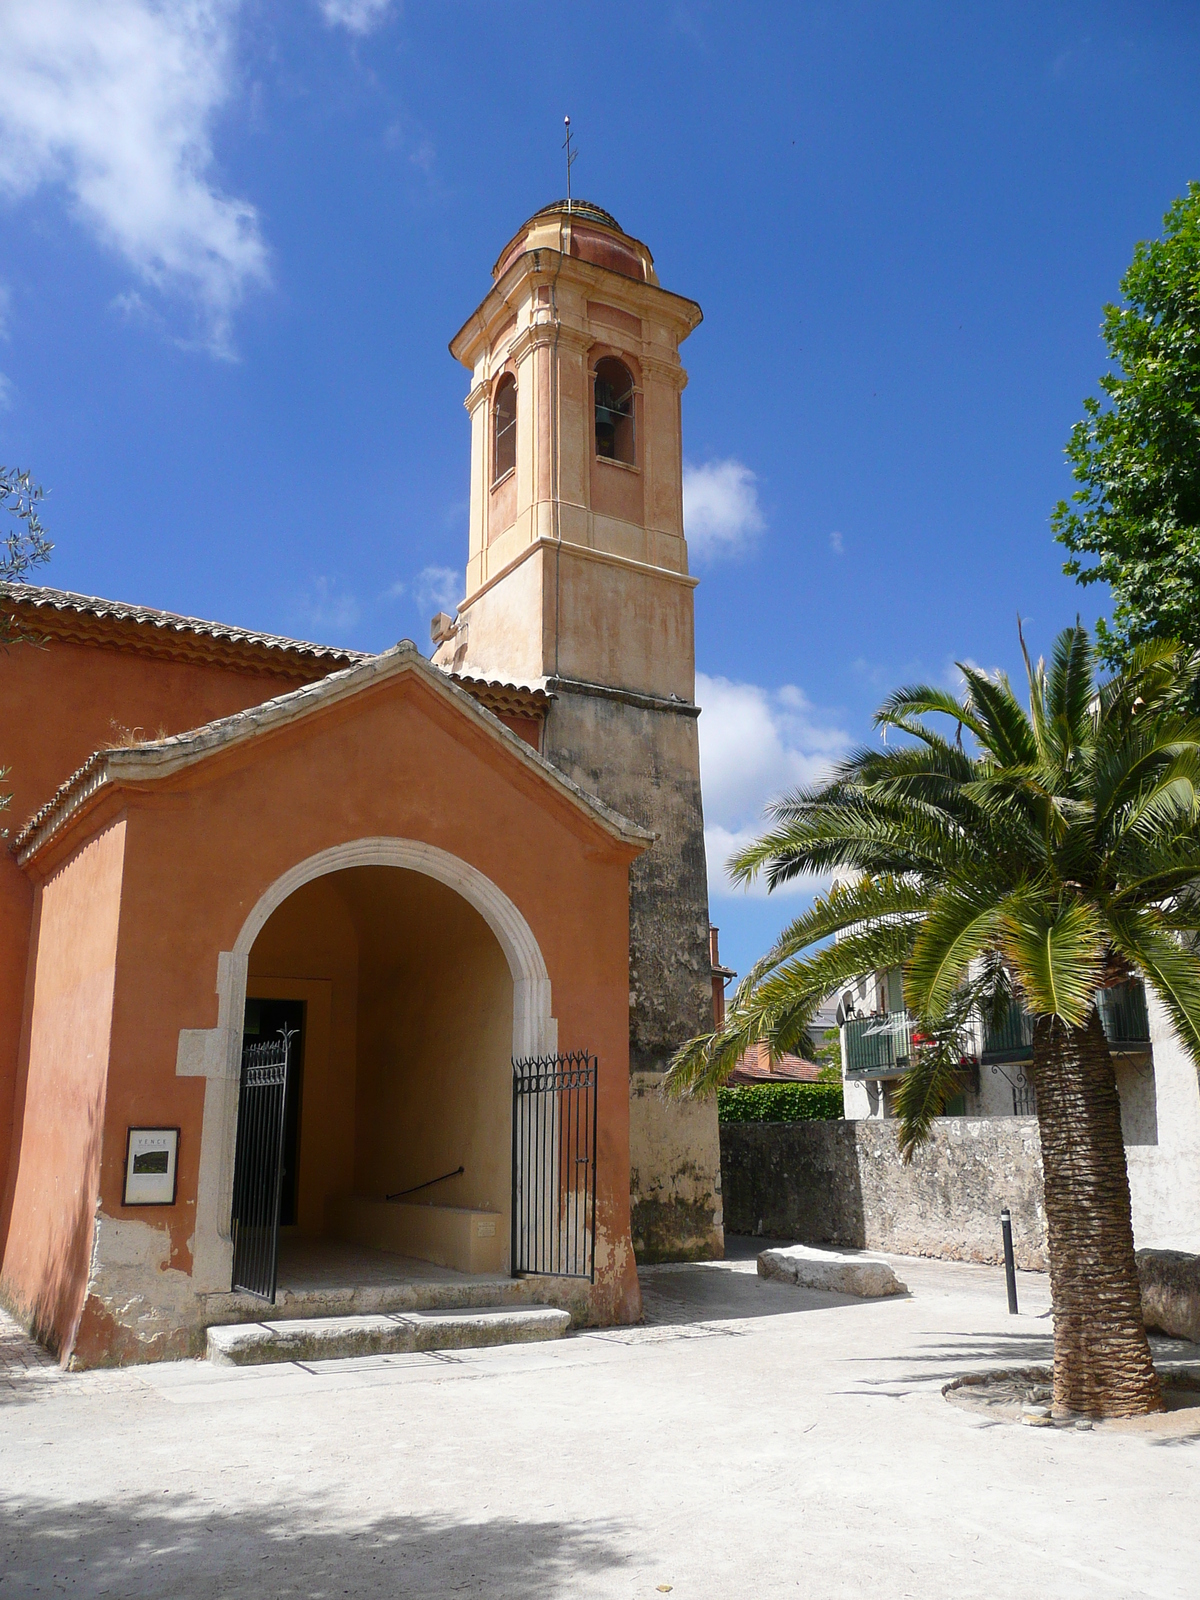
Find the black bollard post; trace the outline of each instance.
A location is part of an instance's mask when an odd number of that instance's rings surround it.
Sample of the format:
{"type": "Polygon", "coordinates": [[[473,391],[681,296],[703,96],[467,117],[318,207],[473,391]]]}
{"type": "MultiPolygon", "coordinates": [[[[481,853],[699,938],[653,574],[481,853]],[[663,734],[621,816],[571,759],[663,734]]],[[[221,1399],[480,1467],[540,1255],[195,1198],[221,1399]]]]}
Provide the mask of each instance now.
{"type": "Polygon", "coordinates": [[[1015,1273],[1015,1266],[1012,1237],[1011,1218],[1010,1210],[1006,1207],[1001,1210],[1001,1223],[1009,1314],[1018,1315],[1018,1308],[1015,1273]]]}

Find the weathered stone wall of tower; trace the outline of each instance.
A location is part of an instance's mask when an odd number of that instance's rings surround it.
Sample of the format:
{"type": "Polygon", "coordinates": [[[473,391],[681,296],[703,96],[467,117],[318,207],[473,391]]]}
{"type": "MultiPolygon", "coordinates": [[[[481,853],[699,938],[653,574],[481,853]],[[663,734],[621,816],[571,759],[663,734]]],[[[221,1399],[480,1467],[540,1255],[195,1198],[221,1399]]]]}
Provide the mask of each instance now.
{"type": "Polygon", "coordinates": [[[697,708],[609,690],[575,688],[560,678],[546,684],[553,697],[544,735],[544,754],[579,784],[660,837],[630,869],[631,1224],[634,1247],[640,1261],[658,1261],[718,1257],[723,1249],[719,1137],[713,1105],[664,1100],[661,1081],[674,1051],[685,1039],[712,1026],[707,887],[697,734],[697,708]]]}

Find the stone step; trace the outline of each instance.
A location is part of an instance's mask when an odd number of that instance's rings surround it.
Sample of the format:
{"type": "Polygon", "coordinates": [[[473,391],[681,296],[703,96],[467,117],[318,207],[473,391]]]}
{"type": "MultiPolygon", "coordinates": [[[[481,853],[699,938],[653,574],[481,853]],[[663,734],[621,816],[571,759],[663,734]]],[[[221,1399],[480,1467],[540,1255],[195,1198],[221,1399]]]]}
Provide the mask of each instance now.
{"type": "Polygon", "coordinates": [[[570,1326],[570,1314],[544,1305],[518,1306],[319,1318],[211,1326],[207,1331],[207,1357],[213,1364],[242,1366],[297,1361],[338,1359],[386,1353],[471,1348],[560,1338],[570,1326]]]}

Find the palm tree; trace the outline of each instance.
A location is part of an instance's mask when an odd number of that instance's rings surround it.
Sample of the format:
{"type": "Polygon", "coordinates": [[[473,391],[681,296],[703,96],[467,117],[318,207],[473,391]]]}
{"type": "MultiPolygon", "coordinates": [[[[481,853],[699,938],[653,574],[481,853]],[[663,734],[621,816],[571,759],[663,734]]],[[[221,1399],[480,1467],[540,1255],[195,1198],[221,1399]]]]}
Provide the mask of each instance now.
{"type": "Polygon", "coordinates": [[[1096,1007],[1098,991],[1139,974],[1153,984],[1192,1059],[1200,1061],[1200,959],[1192,937],[1200,922],[1200,720],[1190,708],[1200,674],[1200,660],[1169,640],[1140,646],[1127,669],[1099,684],[1089,635],[1078,625],[1059,635],[1050,666],[1025,659],[1029,682],[1028,712],[1005,679],[962,665],[963,697],[935,687],[902,688],[876,713],[876,725],[901,742],[853,753],[823,785],[796,791],[771,806],[769,831],[728,863],[734,881],[749,882],[762,870],[770,890],[806,872],[845,878],[795,921],[739,987],[722,1030],[693,1039],[676,1054],[667,1081],[672,1093],[713,1091],[749,1044],[764,1038],[775,1052],[806,1048],[808,1023],[824,995],[872,971],[902,967],[905,1003],[923,1040],[897,1093],[901,1145],[908,1159],[957,1089],[970,1019],[1022,1002],[1034,1018],[1032,1071],[1041,1137],[1055,1334],[1055,1408],[1090,1415],[1130,1415],[1161,1409],[1162,1399],[1143,1324],[1115,1073],[1096,1007]],[[937,714],[950,720],[946,735],[929,724],[937,714]]]}

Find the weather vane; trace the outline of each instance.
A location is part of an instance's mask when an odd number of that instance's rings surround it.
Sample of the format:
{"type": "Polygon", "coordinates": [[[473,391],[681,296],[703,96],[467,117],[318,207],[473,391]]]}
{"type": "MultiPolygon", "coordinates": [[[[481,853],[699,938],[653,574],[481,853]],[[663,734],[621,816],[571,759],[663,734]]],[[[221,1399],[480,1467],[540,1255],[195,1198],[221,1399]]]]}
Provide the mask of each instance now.
{"type": "Polygon", "coordinates": [[[569,115],[564,118],[565,130],[565,136],[563,147],[566,152],[567,198],[567,210],[571,211],[572,207],[571,188],[571,169],[578,152],[571,149],[571,121],[569,115]]]}

